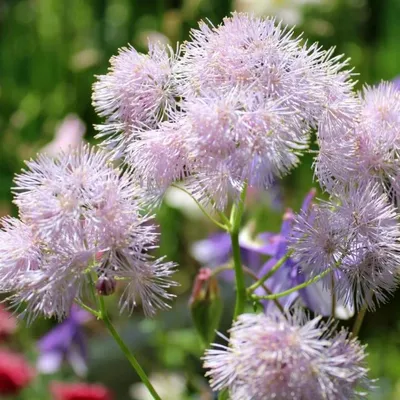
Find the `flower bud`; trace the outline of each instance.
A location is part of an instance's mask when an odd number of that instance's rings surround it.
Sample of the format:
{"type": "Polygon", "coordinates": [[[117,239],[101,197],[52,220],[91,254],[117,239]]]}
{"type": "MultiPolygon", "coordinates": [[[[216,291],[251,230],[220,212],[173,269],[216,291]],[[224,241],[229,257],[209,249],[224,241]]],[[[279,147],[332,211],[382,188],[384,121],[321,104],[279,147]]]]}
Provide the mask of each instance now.
{"type": "Polygon", "coordinates": [[[216,278],[212,274],[211,268],[202,268],[199,272],[194,283],[191,297],[189,301],[189,305],[194,323],[195,326],[205,345],[208,345],[214,338],[215,332],[218,327],[222,311],[222,304],[218,282],[216,278]]]}
{"type": "Polygon", "coordinates": [[[114,293],[115,291],[117,282],[114,278],[106,276],[107,275],[101,275],[98,279],[96,283],[96,289],[98,294],[104,296],[108,296],[114,293]]]}

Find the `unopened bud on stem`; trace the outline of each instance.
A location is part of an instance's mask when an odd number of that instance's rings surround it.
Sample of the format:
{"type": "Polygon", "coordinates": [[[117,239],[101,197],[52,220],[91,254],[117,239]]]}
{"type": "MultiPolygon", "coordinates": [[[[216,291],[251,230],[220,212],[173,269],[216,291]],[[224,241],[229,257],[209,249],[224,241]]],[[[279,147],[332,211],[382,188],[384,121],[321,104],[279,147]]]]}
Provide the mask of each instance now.
{"type": "Polygon", "coordinates": [[[115,291],[117,282],[114,278],[106,276],[107,275],[101,275],[98,279],[96,283],[96,289],[98,294],[102,296],[108,296],[114,293],[115,291]]]}

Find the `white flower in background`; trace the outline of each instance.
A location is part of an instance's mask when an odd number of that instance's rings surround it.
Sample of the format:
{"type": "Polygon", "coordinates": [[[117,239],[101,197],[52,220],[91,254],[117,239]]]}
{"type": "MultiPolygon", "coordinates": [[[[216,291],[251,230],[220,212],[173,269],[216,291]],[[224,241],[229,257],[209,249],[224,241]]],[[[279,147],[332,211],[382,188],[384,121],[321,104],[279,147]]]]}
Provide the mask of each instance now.
{"type": "Polygon", "coordinates": [[[253,13],[260,16],[267,15],[276,16],[278,20],[282,20],[286,23],[292,25],[297,25],[302,23],[303,17],[303,6],[315,6],[327,4],[328,0],[234,0],[233,7],[236,11],[253,13]]]}
{"type": "MultiPolygon", "coordinates": [[[[181,375],[177,373],[154,373],[149,378],[151,382],[155,389],[163,400],[183,400],[186,390],[186,383],[185,378],[181,375]]],[[[130,395],[132,399],[137,400],[153,400],[153,398],[146,387],[143,383],[136,383],[131,386],[130,391],[130,395]]]]}
{"type": "MultiPolygon", "coordinates": [[[[196,203],[192,196],[181,189],[171,186],[166,191],[164,200],[168,206],[178,209],[189,219],[200,219],[205,218],[203,213],[196,203]]],[[[210,212],[210,209],[206,210],[210,212]]]]}

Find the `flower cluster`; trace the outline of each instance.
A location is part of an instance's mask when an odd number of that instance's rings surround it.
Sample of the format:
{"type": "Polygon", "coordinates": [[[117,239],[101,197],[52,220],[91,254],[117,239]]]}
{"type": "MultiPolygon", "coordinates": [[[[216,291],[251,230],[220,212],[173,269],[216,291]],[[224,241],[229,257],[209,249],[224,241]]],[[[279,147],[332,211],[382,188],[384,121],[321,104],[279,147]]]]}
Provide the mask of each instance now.
{"type": "Polygon", "coordinates": [[[93,280],[101,294],[110,294],[118,281],[123,283],[125,287],[120,300],[120,308],[132,311],[137,301],[141,301],[146,315],[152,315],[157,308],[167,307],[166,301],[173,297],[165,290],[174,284],[169,278],[173,272],[174,264],[152,259],[149,251],[154,248],[157,235],[148,215],[143,215],[140,205],[140,192],[129,171],[124,172],[113,167],[106,153],[84,146],[63,153],[54,159],[41,154],[37,160],[27,162],[28,168],[15,178],[15,204],[19,207],[20,219],[5,218],[0,233],[0,292],[12,292],[9,300],[17,306],[26,305],[24,312],[32,318],[40,314],[62,318],[69,313],[73,302],[87,293],[89,285],[93,280]]]}
{"type": "Polygon", "coordinates": [[[101,132],[99,136],[107,138],[105,142],[113,151],[113,155],[117,157],[125,153],[125,149],[130,140],[130,130],[142,127],[155,127],[163,119],[163,115],[175,107],[175,96],[171,80],[173,60],[174,62],[173,52],[170,48],[157,44],[150,47],[149,54],[145,55],[137,52],[134,48],[130,47],[121,49],[118,56],[113,57],[109,74],[98,77],[98,81],[94,85],[93,104],[99,115],[106,118],[106,123],[97,127],[101,132]]]}
{"type": "Polygon", "coordinates": [[[400,268],[400,231],[398,201],[399,197],[398,179],[400,172],[398,139],[400,132],[400,93],[393,83],[382,83],[376,87],[367,87],[359,96],[359,109],[355,118],[335,127],[336,136],[332,137],[319,133],[318,138],[320,149],[315,164],[315,172],[321,184],[330,194],[330,200],[314,207],[312,220],[305,219],[302,215],[298,216],[296,228],[297,236],[292,242],[296,260],[301,264],[303,270],[314,276],[330,269],[335,273],[335,289],[337,296],[347,302],[353,301],[353,295],[359,307],[366,305],[370,308],[374,308],[376,304],[385,300],[388,294],[397,287],[400,268]]]}
{"type": "Polygon", "coordinates": [[[337,400],[361,399],[365,393],[361,392],[370,385],[366,378],[365,355],[364,349],[356,339],[349,337],[345,331],[334,334],[331,326],[321,323],[320,317],[309,320],[297,309],[293,314],[271,313],[267,315],[261,314],[242,314],[230,329],[229,346],[217,344],[205,353],[204,367],[208,369],[207,375],[211,377],[211,385],[215,390],[228,389],[232,400],[268,400],[279,399],[294,400],[309,399],[322,400],[326,399],[337,400]]]}
{"type": "Polygon", "coordinates": [[[320,150],[316,162],[316,174],[321,184],[331,193],[340,192],[343,187],[356,182],[361,185],[377,183],[380,187],[382,192],[387,193],[393,200],[397,201],[397,185],[399,170],[399,156],[400,108],[400,92],[394,83],[384,82],[375,87],[365,87],[363,91],[358,94],[358,111],[354,118],[334,128],[335,137],[329,137],[320,134],[319,141],[320,150]]]}
{"type": "MultiPolygon", "coordinates": [[[[181,180],[182,189],[202,205],[216,208],[223,223],[216,224],[227,230],[194,246],[199,260],[211,267],[226,263],[233,252],[237,292],[235,318],[227,345],[216,344],[206,352],[204,365],[214,390],[229,390],[231,400],[327,400],[361,399],[369,387],[364,348],[344,330],[334,333],[336,325],[322,322],[322,315],[349,319],[357,309],[373,308],[397,287],[400,275],[400,138],[400,92],[394,84],[384,83],[356,94],[347,61],[316,44],[310,45],[274,19],[234,13],[217,27],[203,22],[176,52],[168,46],[153,44],[145,55],[128,46],[112,58],[109,73],[98,77],[93,89],[93,105],[105,123],[97,126],[104,150],[98,151],[83,145],[62,152],[54,158],[39,154],[15,180],[14,201],[19,210],[19,218],[3,218],[0,233],[0,293],[8,293],[8,300],[31,319],[40,314],[61,319],[70,314],[74,302],[82,304],[92,289],[100,296],[110,295],[122,286],[119,309],[131,312],[140,300],[146,315],[153,315],[158,308],[167,308],[175,264],[151,256],[157,241],[156,228],[141,206],[159,199],[170,185],[181,180]],[[298,215],[287,209],[279,233],[264,232],[258,236],[259,244],[249,243],[238,232],[247,188],[266,189],[296,166],[314,138],[319,147],[314,162],[315,176],[330,199],[313,204],[315,190],[308,194],[298,215]],[[244,314],[246,298],[264,303],[264,314],[244,314]],[[298,308],[302,303],[320,316],[310,319],[298,308]],[[242,268],[258,282],[246,289],[242,268]],[[230,200],[243,202],[233,205],[230,220],[223,213],[230,200]],[[118,159],[121,169],[112,163],[118,159]]],[[[39,370],[55,371],[64,359],[74,360],[79,373],[85,373],[85,348],[80,325],[87,318],[74,311],[67,320],[42,340],[39,370]]],[[[90,398],[108,400],[113,396],[104,387],[54,384],[51,389],[54,399],[90,398]]],[[[203,270],[195,286],[195,295],[211,277],[211,270],[203,270]]],[[[207,301],[219,291],[214,287],[203,287],[207,301]]],[[[21,387],[31,379],[30,371],[10,389],[21,387]]],[[[225,271],[225,278],[232,279],[233,271],[225,271]]],[[[103,309],[97,314],[107,322],[103,309]]],[[[205,315],[202,302],[199,314],[205,315]]]]}
{"type": "Polygon", "coordinates": [[[227,203],[229,194],[236,198],[246,183],[261,188],[269,187],[274,179],[285,174],[298,163],[299,156],[307,148],[311,130],[323,122],[325,135],[334,135],[333,128],[350,119],[357,103],[351,91],[353,84],[349,78],[351,72],[343,70],[347,63],[338,56],[332,56],[332,50],[325,51],[316,45],[307,46],[288,29],[272,19],[262,19],[247,15],[235,13],[217,28],[201,22],[199,29],[192,31],[192,39],[183,45],[179,54],[173,55],[171,51],[151,49],[149,55],[140,55],[133,49],[125,49],[111,61],[112,68],[109,74],[100,77],[94,87],[93,102],[100,115],[106,117],[106,123],[101,128],[101,136],[111,133],[106,142],[133,167],[134,173],[152,196],[162,193],[174,181],[184,179],[188,189],[199,200],[212,203],[216,208],[223,209],[227,203]]]}

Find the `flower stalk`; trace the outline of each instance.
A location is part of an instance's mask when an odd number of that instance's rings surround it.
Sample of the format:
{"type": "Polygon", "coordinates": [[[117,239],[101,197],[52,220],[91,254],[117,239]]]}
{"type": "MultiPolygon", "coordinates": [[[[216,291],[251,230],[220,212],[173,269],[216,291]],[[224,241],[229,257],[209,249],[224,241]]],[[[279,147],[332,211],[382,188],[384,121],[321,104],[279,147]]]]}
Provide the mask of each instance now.
{"type": "Polygon", "coordinates": [[[143,383],[149,391],[155,400],[161,400],[161,398],[158,394],[144,371],[137,360],[127,346],[114,327],[108,315],[103,297],[99,295],[100,313],[100,318],[104,323],[110,333],[120,348],[131,365],[133,367],[143,383]]]}
{"type": "Polygon", "coordinates": [[[239,240],[239,233],[241,221],[244,210],[244,205],[247,188],[247,184],[245,184],[242,191],[239,202],[238,204],[234,204],[232,208],[230,222],[231,228],[229,232],[231,238],[232,248],[232,254],[234,263],[234,267],[236,284],[236,300],[234,314],[234,319],[236,320],[238,316],[244,312],[245,304],[247,298],[247,294],[244,275],[241,258],[239,240]]]}
{"type": "Polygon", "coordinates": [[[352,334],[354,337],[358,336],[359,333],[365,316],[368,308],[368,306],[366,303],[361,309],[357,315],[357,316],[352,329],[352,334]]]}

